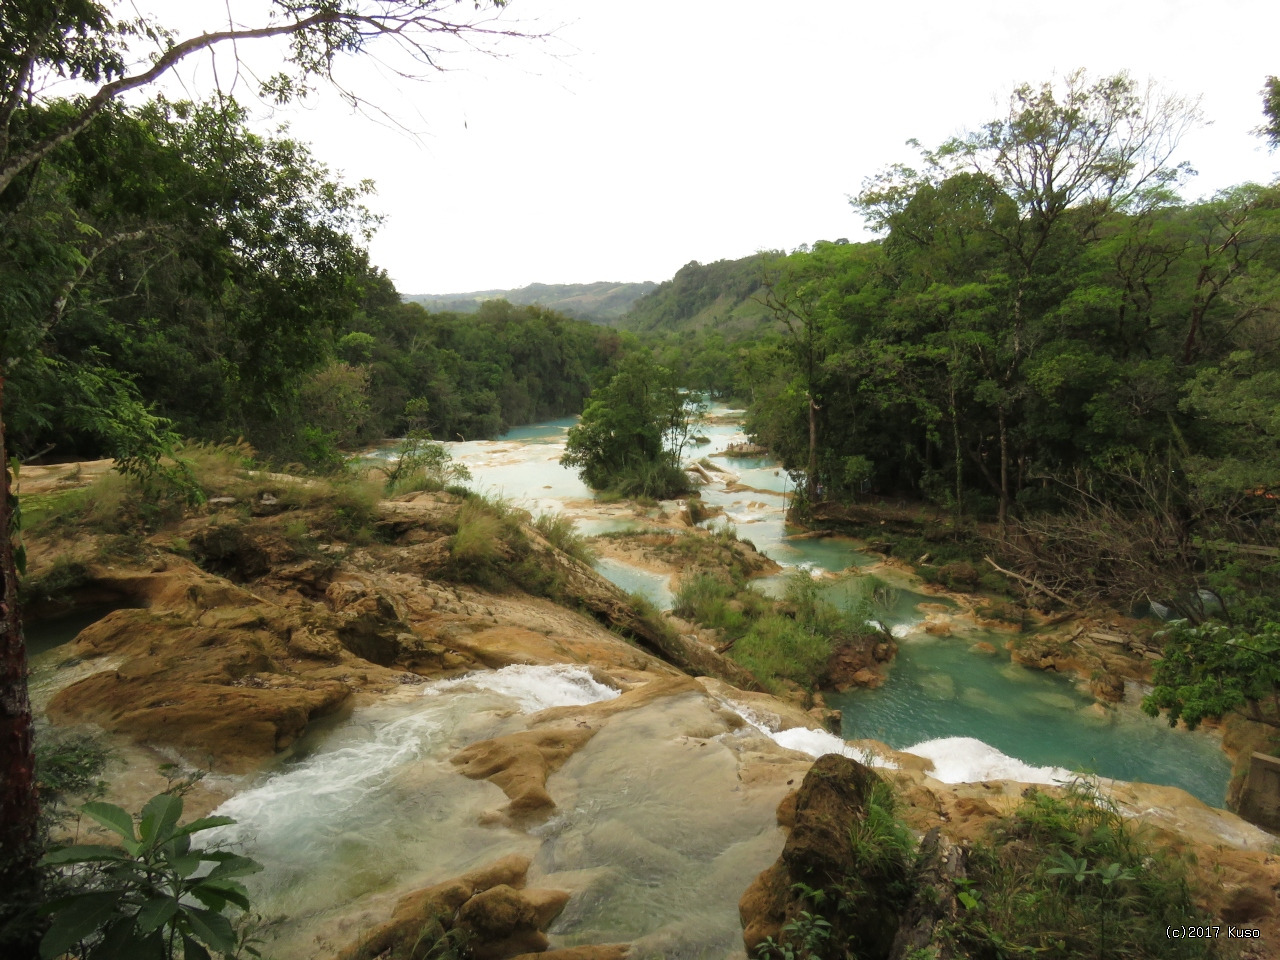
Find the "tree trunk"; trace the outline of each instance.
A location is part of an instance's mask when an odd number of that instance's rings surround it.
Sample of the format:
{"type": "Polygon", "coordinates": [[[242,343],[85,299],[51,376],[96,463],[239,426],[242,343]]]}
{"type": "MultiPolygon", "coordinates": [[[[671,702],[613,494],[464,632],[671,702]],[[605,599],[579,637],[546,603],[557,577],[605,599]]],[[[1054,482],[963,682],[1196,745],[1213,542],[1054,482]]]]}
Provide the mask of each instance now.
{"type": "MultiPolygon", "coordinates": [[[[27,662],[17,599],[17,582],[12,539],[12,517],[8,466],[0,472],[0,563],[0,936],[3,956],[16,959],[37,956],[37,931],[31,912],[38,900],[40,880],[38,866],[38,810],[35,789],[32,717],[27,686],[27,662]]],[[[5,451],[3,420],[3,377],[0,377],[0,456],[5,451]]]]}
{"type": "Polygon", "coordinates": [[[1000,452],[1000,492],[998,512],[998,521],[1002,531],[1007,523],[1009,496],[1009,467],[1008,434],[1005,408],[1001,405],[998,409],[998,421],[1000,452]]]}
{"type": "Polygon", "coordinates": [[[959,522],[963,515],[963,453],[960,439],[954,375],[949,378],[949,413],[952,427],[954,456],[955,508],[956,521],[959,522]]]}
{"type": "Polygon", "coordinates": [[[807,472],[807,497],[809,504],[816,503],[817,469],[817,419],[816,414],[818,409],[811,392],[808,397],[809,407],[808,411],[809,425],[809,452],[807,472]]]}

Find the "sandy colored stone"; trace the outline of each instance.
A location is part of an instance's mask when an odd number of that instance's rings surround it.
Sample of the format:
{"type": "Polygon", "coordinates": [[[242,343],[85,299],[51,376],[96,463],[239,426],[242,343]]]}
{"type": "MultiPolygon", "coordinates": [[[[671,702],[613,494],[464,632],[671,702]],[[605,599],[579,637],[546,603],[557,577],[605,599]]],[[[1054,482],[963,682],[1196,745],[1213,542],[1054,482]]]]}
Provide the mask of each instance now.
{"type": "Polygon", "coordinates": [[[523,814],[554,808],[556,804],[545,788],[547,776],[559,767],[597,732],[592,727],[540,729],[522,732],[471,744],[450,758],[462,774],[472,779],[486,779],[501,788],[510,800],[509,809],[512,813],[523,814]]]}
{"type": "Polygon", "coordinates": [[[780,859],[755,877],[744,892],[739,902],[739,914],[743,929],[743,941],[748,956],[753,956],[762,942],[771,937],[777,939],[787,918],[786,906],[792,882],[784,863],[780,859]]]}
{"type": "Polygon", "coordinates": [[[509,855],[459,877],[415,891],[401,898],[394,907],[391,918],[338,952],[336,960],[374,960],[390,951],[412,945],[425,927],[435,920],[445,919],[451,922],[454,916],[475,894],[501,886],[510,889],[522,887],[531,861],[527,856],[509,855]]]}
{"type": "Polygon", "coordinates": [[[973,818],[989,818],[998,816],[998,812],[990,802],[980,798],[961,797],[952,804],[953,815],[968,819],[973,818]]]}

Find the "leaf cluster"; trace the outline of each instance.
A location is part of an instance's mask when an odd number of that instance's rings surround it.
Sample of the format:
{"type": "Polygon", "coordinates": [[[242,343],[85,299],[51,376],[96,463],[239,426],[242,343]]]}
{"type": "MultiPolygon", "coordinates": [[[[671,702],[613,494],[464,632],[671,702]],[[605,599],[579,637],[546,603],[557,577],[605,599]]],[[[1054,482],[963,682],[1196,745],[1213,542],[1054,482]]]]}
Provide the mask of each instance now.
{"type": "Polygon", "coordinates": [[[1153,718],[1165,710],[1170,727],[1181,721],[1192,730],[1206,718],[1218,718],[1237,711],[1254,720],[1280,728],[1280,624],[1268,622],[1251,629],[1213,621],[1196,626],[1179,620],[1158,636],[1163,642],[1163,657],[1153,665],[1153,690],[1142,700],[1142,709],[1153,718]]]}
{"type": "Polygon", "coordinates": [[[986,838],[970,847],[967,878],[959,883],[957,897],[964,909],[945,932],[945,940],[974,960],[1043,957],[1052,960],[1083,958],[1206,958],[1221,956],[1216,940],[1170,940],[1165,933],[1169,924],[1194,924],[1208,921],[1194,904],[1184,862],[1153,845],[1087,781],[1075,781],[1061,797],[1039,790],[1030,791],[1019,809],[991,828],[986,838]]]}
{"type": "Polygon", "coordinates": [[[45,908],[51,922],[40,946],[40,957],[50,960],[68,955],[94,960],[184,957],[188,960],[235,954],[238,946],[235,931],[227,914],[230,909],[249,910],[250,902],[240,879],[262,869],[255,861],[233,853],[193,846],[193,835],[235,822],[227,817],[205,817],[180,826],[183,804],[180,796],[161,794],[147,802],[137,825],[124,809],[102,801],[85,804],[82,811],[117,836],[120,846],[76,845],[55,848],[41,860],[44,867],[70,871],[84,886],[80,891],[57,899],[45,908]]]}

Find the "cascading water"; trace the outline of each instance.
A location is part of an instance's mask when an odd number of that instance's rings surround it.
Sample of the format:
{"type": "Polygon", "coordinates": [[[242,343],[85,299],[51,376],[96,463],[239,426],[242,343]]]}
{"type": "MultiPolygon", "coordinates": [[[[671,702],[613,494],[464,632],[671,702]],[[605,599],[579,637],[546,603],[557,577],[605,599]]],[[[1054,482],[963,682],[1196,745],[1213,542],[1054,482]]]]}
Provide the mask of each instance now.
{"type": "Polygon", "coordinates": [[[264,777],[261,783],[232,797],[215,811],[238,822],[210,833],[209,839],[230,845],[264,864],[264,872],[248,880],[257,905],[266,914],[287,916],[286,928],[301,927],[368,894],[403,885],[418,876],[427,882],[463,872],[505,852],[535,852],[539,841],[516,829],[480,825],[481,815],[496,804],[493,786],[461,777],[447,759],[467,744],[522,728],[521,717],[553,706],[577,706],[617,697],[619,693],[579,666],[515,666],[426,685],[418,694],[356,710],[348,720],[306,735],[291,759],[264,777]]]}
{"type": "MultiPolygon", "coordinates": [[[[1107,776],[1180,786],[1209,803],[1222,804],[1230,764],[1212,736],[1173,731],[1127,707],[1102,713],[1089,709],[1093,701],[1067,679],[1010,665],[1006,659],[967,652],[972,641],[988,639],[999,648],[1006,638],[980,633],[935,642],[918,631],[926,616],[919,603],[954,606],[949,599],[891,590],[891,605],[875,613],[904,643],[884,687],[831,698],[845,713],[844,736],[878,738],[899,749],[937,750],[939,767],[955,777],[981,779],[986,771],[1021,769],[1020,775],[1042,782],[1064,770],[1085,770],[1107,776]]],[[[713,460],[735,484],[709,484],[701,489],[704,504],[722,507],[740,535],[784,566],[831,574],[876,562],[848,539],[789,539],[784,517],[788,479],[770,458],[724,459],[713,460]]],[[[583,513],[583,489],[572,472],[556,464],[570,420],[515,431],[500,441],[451,445],[452,452],[469,465],[480,485],[501,491],[532,509],[556,508],[577,516],[583,513]]],[[[670,589],[653,574],[612,559],[600,566],[601,573],[630,590],[638,590],[665,606],[670,589]]],[[[713,421],[700,430],[710,442],[695,449],[695,456],[708,457],[745,438],[725,408],[715,408],[713,421]]],[[[829,599],[848,610],[861,603],[856,577],[843,577],[824,587],[829,599]]],[[[781,593],[786,575],[758,583],[767,593],[781,593]]],[[[595,533],[612,523],[587,511],[589,529],[595,533]]]]}

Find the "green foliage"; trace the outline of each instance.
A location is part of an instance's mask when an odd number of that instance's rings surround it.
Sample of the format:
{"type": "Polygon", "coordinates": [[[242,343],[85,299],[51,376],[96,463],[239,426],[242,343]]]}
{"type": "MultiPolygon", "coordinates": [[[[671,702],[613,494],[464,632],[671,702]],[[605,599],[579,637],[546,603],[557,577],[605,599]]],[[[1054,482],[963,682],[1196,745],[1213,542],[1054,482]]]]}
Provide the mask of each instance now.
{"type": "Polygon", "coordinates": [[[497,436],[511,426],[579,413],[594,381],[609,369],[623,349],[618,333],[535,306],[515,306],[505,301],[486,301],[475,314],[429,313],[416,303],[403,303],[384,277],[371,286],[363,311],[348,321],[353,330],[371,335],[375,340],[368,363],[370,416],[365,439],[419,433],[442,440],[473,440],[497,436]],[[425,404],[415,412],[407,406],[415,402],[425,404]]]}
{"type": "Polygon", "coordinates": [[[721,573],[702,570],[683,578],[673,600],[673,614],[718,631],[723,641],[730,641],[729,655],[768,688],[777,691],[785,679],[812,690],[820,684],[833,651],[842,644],[866,642],[868,638],[878,639],[878,632],[865,624],[868,607],[849,615],[820,597],[818,584],[804,571],[797,571],[788,582],[785,600],[775,603],[739,581],[730,581],[721,573]]]}
{"type": "MultiPolygon", "coordinates": [[[[289,447],[307,419],[297,416],[302,378],[326,361],[334,324],[357,306],[371,270],[352,236],[370,222],[359,201],[369,188],[339,185],[297,142],[249,133],[241,108],[225,99],[216,107],[157,101],[138,108],[113,107],[48,156],[40,175],[7,192],[0,274],[17,292],[0,344],[11,365],[6,411],[18,449],[31,450],[55,441],[63,452],[113,456],[129,470],[148,470],[178,431],[214,438],[245,433],[265,447],[289,447]]],[[[10,145],[20,149],[76,109],[64,100],[20,111],[10,145]]]]}
{"type": "Polygon", "coordinates": [[[783,929],[780,941],[766,940],[756,954],[758,960],[824,960],[828,958],[886,956],[901,917],[915,889],[914,876],[916,841],[909,827],[899,818],[893,788],[872,773],[860,816],[849,825],[850,855],[843,873],[827,879],[827,885],[818,888],[802,882],[792,885],[803,907],[783,929]]]}
{"type": "Polygon", "coordinates": [[[586,537],[576,531],[574,520],[560,513],[542,512],[534,520],[533,525],[546,540],[566,554],[582,563],[590,566],[595,558],[586,537]]]}
{"type": "Polygon", "coordinates": [[[803,909],[794,919],[783,925],[780,942],[769,937],[757,947],[756,960],[819,960],[832,955],[832,924],[824,918],[803,909]]]}
{"type": "Polygon", "coordinates": [[[431,917],[423,926],[414,942],[398,950],[394,948],[388,960],[468,960],[471,956],[472,933],[462,926],[446,926],[447,915],[443,914],[431,917]]]}
{"type": "Polygon", "coordinates": [[[144,805],[138,825],[122,808],[103,802],[89,802],[82,809],[85,814],[117,835],[121,846],[83,845],[56,847],[43,858],[42,866],[69,872],[83,888],[46,905],[50,925],[40,945],[40,957],[52,960],[69,955],[94,960],[110,958],[208,958],[212,953],[226,957],[237,953],[237,937],[227,914],[232,909],[249,910],[248,895],[238,879],[262,869],[253,860],[231,853],[192,846],[194,834],[235,822],[225,817],[205,817],[180,826],[183,802],[179,796],[160,794],[144,805]]]}
{"type": "Polygon", "coordinates": [[[1197,117],[1193,104],[1118,76],[1094,79],[1075,73],[1054,84],[1019,86],[1002,115],[923,155],[917,169],[897,165],[867,184],[856,205],[886,236],[873,244],[817,243],[771,262],[763,296],[788,331],[730,349],[710,338],[677,341],[690,354],[687,377],[711,364],[742,377],[741,386],[718,386],[751,400],[747,429],[780,457],[794,479],[815,481],[807,499],[907,493],[955,511],[1008,519],[1014,510],[1058,509],[1062,503],[1043,478],[1085,472],[1097,496],[1118,483],[1113,466],[1127,457],[1161,464],[1172,447],[1182,460],[1175,464],[1207,498],[1202,524],[1242,511],[1244,491],[1270,487],[1278,456],[1274,432],[1276,341],[1270,309],[1278,288],[1280,208],[1275,187],[1244,186],[1197,204],[1182,205],[1171,189],[1186,171],[1153,143],[1169,146],[1197,117]]]}
{"type": "Polygon", "coordinates": [[[113,471],[102,475],[86,486],[31,498],[29,502],[27,530],[32,536],[42,536],[54,531],[66,532],[82,527],[98,533],[123,534],[142,530],[180,514],[185,504],[168,499],[149,500],[142,485],[134,479],[113,471]]]}
{"type": "Polygon", "coordinates": [[[764,264],[775,254],[761,253],[734,261],[724,260],[704,265],[694,260],[679,269],[673,278],[637,299],[618,325],[626,329],[647,332],[711,329],[740,334],[754,333],[770,324],[770,313],[757,298],[764,281],[764,264]]]}
{"type": "Polygon", "coordinates": [[[99,736],[83,733],[71,733],[49,727],[37,728],[35,743],[36,781],[40,799],[42,821],[46,831],[71,816],[66,807],[71,798],[97,798],[105,791],[105,782],[100,778],[115,756],[99,736]]]}
{"type": "Polygon", "coordinates": [[[833,649],[830,637],[814,632],[791,618],[779,615],[768,615],[755,620],[730,651],[732,658],[752,673],[767,689],[778,690],[780,680],[790,680],[812,690],[820,681],[833,649]]]}
{"type": "Polygon", "coordinates": [[[503,556],[504,540],[518,532],[509,513],[503,506],[474,496],[463,504],[458,514],[457,529],[450,543],[450,555],[456,571],[477,582],[499,575],[497,568],[503,556]]]}
{"type": "Polygon", "coordinates": [[[458,512],[455,531],[450,540],[449,556],[442,575],[449,579],[478,585],[491,590],[501,591],[516,587],[534,595],[560,599],[564,592],[564,572],[543,553],[536,550],[522,527],[529,519],[528,514],[513,507],[502,499],[469,494],[458,512]]]}
{"type": "Polygon", "coordinates": [[[1142,710],[1154,717],[1164,710],[1172,727],[1180,720],[1193,730],[1204,718],[1218,718],[1235,711],[1261,722],[1280,727],[1280,624],[1271,621],[1251,630],[1214,621],[1197,626],[1179,620],[1158,636],[1163,640],[1163,657],[1153,665],[1153,691],[1142,700],[1142,710]]]}
{"type": "Polygon", "coordinates": [[[680,495],[691,488],[681,466],[682,454],[701,417],[701,408],[678,389],[672,373],[643,352],[629,355],[609,382],[593,392],[578,424],[570,429],[561,465],[577,468],[584,482],[596,490],[611,489],[625,496],[664,499],[680,495]]]}
{"type": "Polygon", "coordinates": [[[698,622],[708,627],[722,631],[729,639],[742,636],[750,620],[747,610],[745,592],[726,581],[723,577],[707,572],[700,572],[682,579],[673,599],[673,613],[680,617],[698,622]]]}
{"type": "Polygon", "coordinates": [[[1263,101],[1263,111],[1266,121],[1258,132],[1267,139],[1273,149],[1280,145],[1280,78],[1273,76],[1269,76],[1262,91],[1263,101]]]}
{"type": "Polygon", "coordinates": [[[1195,908],[1183,863],[1171,854],[1146,842],[1135,827],[1088,782],[1076,781],[1062,799],[1033,789],[1017,811],[993,829],[986,840],[971,847],[967,879],[957,894],[964,908],[945,936],[973,960],[1036,956],[1056,960],[1083,958],[1149,958],[1153,960],[1221,956],[1216,939],[1168,939],[1168,925],[1214,923],[1195,908]]]}
{"type": "Polygon", "coordinates": [[[437,491],[468,482],[472,479],[469,469],[463,464],[456,462],[442,444],[436,443],[419,431],[413,431],[399,443],[393,459],[386,464],[372,464],[372,468],[385,474],[385,494],[392,497],[415,491],[437,491]]]}

